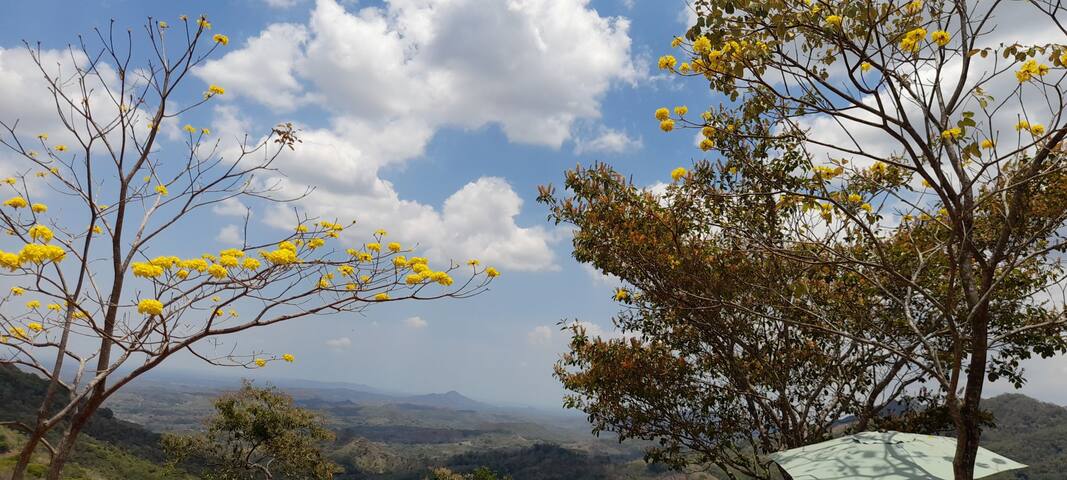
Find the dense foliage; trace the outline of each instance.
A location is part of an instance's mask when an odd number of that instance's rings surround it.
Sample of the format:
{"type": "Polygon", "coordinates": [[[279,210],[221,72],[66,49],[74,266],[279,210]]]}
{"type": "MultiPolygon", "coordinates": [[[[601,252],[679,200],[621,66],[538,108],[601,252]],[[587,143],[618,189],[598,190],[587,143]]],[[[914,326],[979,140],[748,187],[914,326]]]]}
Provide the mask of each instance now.
{"type": "Polygon", "coordinates": [[[246,381],[239,391],[221,396],[214,403],[216,414],[207,420],[205,432],[186,434],[168,434],[163,437],[163,445],[172,463],[179,464],[192,460],[202,478],[220,480],[293,479],[331,479],[337,468],[323,453],[323,447],[335,437],[326,427],[325,421],[319,414],[295,406],[291,397],[272,387],[260,388],[246,381]]]}

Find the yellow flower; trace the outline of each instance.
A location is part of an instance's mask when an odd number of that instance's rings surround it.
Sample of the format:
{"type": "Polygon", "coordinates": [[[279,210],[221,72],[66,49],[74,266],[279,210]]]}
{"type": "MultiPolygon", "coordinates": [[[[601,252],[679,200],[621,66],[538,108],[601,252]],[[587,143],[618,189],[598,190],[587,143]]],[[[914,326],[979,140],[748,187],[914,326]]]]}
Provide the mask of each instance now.
{"type": "Polygon", "coordinates": [[[1026,120],[1020,120],[1015,126],[1015,130],[1018,131],[1024,130],[1028,130],[1030,129],[1030,125],[1028,121],[1026,120]]]}
{"type": "Polygon", "coordinates": [[[204,30],[211,29],[212,26],[210,22],[204,16],[200,16],[198,20],[198,26],[204,30]]]}
{"type": "Polygon", "coordinates": [[[328,278],[324,277],[321,277],[318,283],[318,287],[322,289],[328,289],[331,285],[328,278]]]}
{"type": "Polygon", "coordinates": [[[234,318],[238,318],[239,316],[238,312],[236,310],[232,309],[228,312],[230,317],[234,318]]]}
{"type": "Polygon", "coordinates": [[[415,273],[405,276],[405,283],[409,285],[415,285],[421,283],[425,278],[423,275],[415,273]]]}
{"type": "Polygon", "coordinates": [[[626,300],[631,296],[627,290],[621,288],[615,289],[614,298],[615,301],[622,301],[626,300]]]}
{"type": "Polygon", "coordinates": [[[931,35],[931,39],[940,46],[944,46],[948,44],[951,39],[951,35],[947,32],[943,30],[934,31],[931,35]]]}
{"type": "Polygon", "coordinates": [[[52,303],[47,306],[48,310],[57,312],[61,310],[62,308],[59,304],[53,303],[52,303]]]}
{"type": "Polygon", "coordinates": [[[661,121],[666,120],[670,118],[670,112],[666,107],[661,107],[655,111],[655,118],[661,121]]]}
{"type": "Polygon", "coordinates": [[[349,291],[353,291],[357,289],[357,288],[356,284],[352,283],[349,283],[345,285],[345,289],[349,291]]]}
{"type": "Polygon", "coordinates": [[[863,200],[862,196],[857,193],[851,193],[848,195],[848,199],[850,202],[857,203],[863,200]]]}
{"type": "Polygon", "coordinates": [[[196,133],[196,128],[189,124],[187,124],[182,127],[184,131],[185,131],[191,134],[196,133]]]}
{"type": "Polygon", "coordinates": [[[1050,68],[1048,65],[1038,63],[1034,58],[1026,61],[1020,69],[1015,73],[1017,80],[1021,83],[1031,80],[1035,77],[1044,76],[1049,72],[1050,68]]]}
{"type": "Polygon", "coordinates": [[[25,305],[28,309],[36,309],[40,307],[41,303],[37,300],[30,300],[32,301],[28,301],[25,305]]]}
{"type": "Polygon", "coordinates": [[[677,61],[675,57],[671,55],[663,55],[658,60],[658,67],[663,70],[673,69],[675,66],[677,61]]]}
{"type": "Polygon", "coordinates": [[[679,116],[679,117],[683,116],[688,112],[688,108],[685,106],[675,106],[674,111],[675,115],[679,116]]]}
{"type": "Polygon", "coordinates": [[[313,238],[308,241],[307,246],[313,250],[325,245],[325,240],[321,238],[313,238]]]}
{"type": "Polygon", "coordinates": [[[163,185],[156,185],[155,190],[159,195],[163,196],[167,196],[169,193],[168,189],[163,185]]]}
{"type": "Polygon", "coordinates": [[[693,42],[692,49],[693,47],[694,52],[701,54],[710,52],[712,48],[711,42],[707,37],[701,36],[693,42]]]}
{"type": "Polygon", "coordinates": [[[298,262],[299,260],[294,249],[280,248],[269,252],[263,251],[259,253],[263,258],[272,264],[279,265],[284,265],[298,262]]]}
{"type": "Polygon", "coordinates": [[[674,122],[673,120],[668,118],[668,119],[661,121],[660,126],[661,130],[665,132],[669,132],[673,130],[674,126],[674,122]]]}
{"type": "Polygon", "coordinates": [[[387,231],[383,229],[379,229],[375,231],[375,235],[381,237],[383,237],[387,235],[387,231]]]}
{"type": "Polygon", "coordinates": [[[29,339],[26,330],[21,327],[9,327],[8,332],[13,336],[25,340],[29,339]]]}
{"type": "Polygon", "coordinates": [[[243,260],[242,267],[247,270],[254,270],[258,269],[261,265],[259,261],[254,258],[248,257],[243,260]]]}
{"type": "Polygon", "coordinates": [[[837,15],[828,15],[825,20],[827,24],[833,26],[837,27],[841,25],[843,20],[841,16],[837,15]]]}
{"type": "Polygon", "coordinates": [[[24,198],[20,196],[16,196],[9,199],[4,202],[4,205],[8,206],[15,209],[26,207],[28,203],[24,198]]]}
{"type": "Polygon", "coordinates": [[[49,137],[50,136],[46,133],[42,133],[35,136],[39,139],[43,141],[48,139],[49,137]]]}
{"type": "Polygon", "coordinates": [[[376,252],[380,252],[382,246],[378,243],[370,243],[366,245],[366,249],[376,252]]]}
{"type": "Polygon", "coordinates": [[[699,148],[703,151],[709,151],[715,147],[715,143],[712,139],[705,138],[700,141],[699,148]]]}
{"type": "Polygon", "coordinates": [[[225,92],[224,88],[214,84],[210,84],[209,88],[207,93],[211,96],[218,95],[223,95],[225,92]]]}
{"type": "Polygon", "coordinates": [[[679,73],[685,74],[690,73],[692,70],[690,63],[684,62],[683,63],[679,65],[678,70],[679,73]]]}
{"type": "Polygon", "coordinates": [[[47,212],[48,208],[47,205],[40,203],[36,203],[32,204],[31,209],[34,213],[43,213],[47,212]]]}
{"type": "Polygon", "coordinates": [[[306,225],[301,225],[296,226],[295,231],[298,233],[304,233],[308,232],[308,229],[306,225]]]}
{"type": "Polygon", "coordinates": [[[983,139],[980,143],[980,147],[984,149],[991,149],[995,147],[995,145],[993,141],[989,139],[983,139]]]}
{"type": "Polygon", "coordinates": [[[161,29],[165,29],[169,27],[167,22],[163,21],[159,21],[158,23],[158,27],[161,29]]]}
{"type": "Polygon", "coordinates": [[[485,271],[485,274],[490,278],[495,278],[499,276],[500,274],[496,269],[492,267],[488,267],[485,271]]]}
{"type": "Polygon", "coordinates": [[[1041,135],[1045,132],[1045,128],[1043,125],[1039,124],[1031,124],[1029,129],[1033,136],[1039,136],[1041,135]]]}
{"type": "Polygon", "coordinates": [[[25,244],[22,249],[16,257],[15,267],[11,267],[11,254],[4,253],[0,253],[0,265],[6,266],[13,269],[18,267],[19,262],[26,263],[42,264],[51,261],[58,263],[64,259],[66,252],[60,247],[52,245],[34,244],[25,244]]]}
{"type": "Polygon", "coordinates": [[[922,9],[923,5],[923,0],[914,0],[906,5],[906,9],[909,14],[915,14],[919,13],[922,9]]]}
{"type": "Polygon", "coordinates": [[[953,127],[942,132],[941,136],[943,140],[954,142],[960,139],[963,133],[961,129],[957,127],[953,127]]]}
{"type": "Polygon", "coordinates": [[[295,359],[295,357],[291,354],[286,353],[282,355],[282,359],[288,363],[292,363],[295,359]]]}
{"type": "Polygon", "coordinates": [[[201,132],[203,135],[210,135],[211,133],[211,131],[207,128],[203,128],[202,127],[201,132]]]}
{"type": "Polygon", "coordinates": [[[195,270],[199,272],[203,272],[207,270],[208,264],[205,260],[198,258],[183,260],[178,264],[184,269],[195,270]]]}
{"type": "Polygon", "coordinates": [[[228,277],[228,272],[224,266],[217,264],[213,264],[207,270],[208,274],[215,278],[221,279],[228,277]]]}
{"type": "Polygon", "coordinates": [[[42,243],[47,243],[51,241],[54,236],[52,231],[46,226],[37,224],[29,228],[28,234],[32,239],[40,241],[42,243]]]}
{"type": "Polygon", "coordinates": [[[224,46],[228,44],[229,40],[228,36],[221,34],[215,34],[212,38],[214,42],[218,43],[224,46]]]}
{"type": "Polygon", "coordinates": [[[392,252],[399,252],[401,249],[401,244],[396,242],[390,242],[387,246],[388,250],[392,252]]]}
{"type": "Polygon", "coordinates": [[[161,266],[143,262],[133,262],[131,266],[132,271],[135,277],[150,278],[155,278],[164,274],[164,268],[161,266]]]}
{"type": "Polygon", "coordinates": [[[678,168],[673,169],[670,174],[672,179],[676,182],[680,180],[686,176],[688,172],[685,168],[681,167],[676,167],[678,168]]]}
{"type": "Polygon", "coordinates": [[[39,332],[43,330],[43,326],[41,323],[35,322],[31,322],[27,324],[27,328],[35,332],[39,332]]]}
{"type": "Polygon", "coordinates": [[[175,274],[178,278],[183,280],[187,278],[188,277],[190,273],[189,271],[184,269],[179,269],[175,274]]]}
{"type": "Polygon", "coordinates": [[[255,358],[254,362],[256,366],[261,368],[265,366],[268,362],[264,359],[260,358],[255,358]]]}
{"type": "Polygon", "coordinates": [[[390,297],[389,297],[388,293],[379,293],[374,296],[374,300],[381,301],[389,300],[390,297]]]}
{"type": "Polygon", "coordinates": [[[3,180],[6,184],[10,185],[14,185],[17,183],[17,179],[13,177],[8,177],[3,180]]]}
{"type": "Polygon", "coordinates": [[[54,146],[54,149],[59,152],[63,152],[67,150],[67,147],[64,145],[61,144],[54,146]]]}
{"type": "Polygon", "coordinates": [[[16,286],[11,288],[11,294],[15,296],[19,296],[23,295],[25,291],[21,288],[16,286]]]}
{"type": "Polygon", "coordinates": [[[467,265],[474,267],[478,266],[480,263],[481,262],[477,259],[471,259],[467,261],[467,265]]]}
{"type": "Polygon", "coordinates": [[[238,266],[238,258],[235,256],[225,255],[220,256],[219,264],[224,267],[230,268],[238,266]]]}
{"type": "Polygon", "coordinates": [[[900,48],[905,51],[915,53],[919,51],[921,47],[921,43],[920,42],[926,38],[927,32],[924,28],[919,27],[906,33],[904,38],[900,41],[900,48]]]}
{"type": "Polygon", "coordinates": [[[862,72],[866,72],[870,70],[872,66],[870,63],[865,61],[861,63],[860,68],[862,72]]]}
{"type": "Polygon", "coordinates": [[[869,213],[872,212],[873,208],[870,203],[863,203],[860,208],[869,213]]]}
{"type": "Polygon", "coordinates": [[[674,37],[671,42],[671,47],[676,48],[680,46],[681,45],[683,41],[681,37],[674,37]]]}

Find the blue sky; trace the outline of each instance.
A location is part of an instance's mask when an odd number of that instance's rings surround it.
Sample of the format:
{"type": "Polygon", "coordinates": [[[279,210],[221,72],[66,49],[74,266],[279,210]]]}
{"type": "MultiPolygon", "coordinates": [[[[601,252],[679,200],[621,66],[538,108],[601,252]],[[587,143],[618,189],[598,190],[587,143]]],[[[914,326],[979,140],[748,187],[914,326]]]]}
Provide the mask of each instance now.
{"type": "MultiPolygon", "coordinates": [[[[548,406],[559,404],[562,391],[550,371],[566,343],[555,322],[578,318],[610,334],[613,283],[571,260],[569,233],[546,222],[546,210],[535,202],[537,185],[561,182],[564,171],[576,164],[606,161],[644,185],[668,181],[671,168],[691,162],[699,153],[689,133],[662,134],[651,114],[656,107],[686,104],[697,110],[717,101],[699,80],[681,81],[657,75],[654,59],[668,51],[672,36],[683,33],[685,5],[681,0],[400,0],[391,1],[237,0],[226,2],[156,2],[114,0],[10,2],[0,20],[0,86],[33,79],[13,61],[23,40],[42,42],[43,49],[58,49],[114,19],[119,30],[131,28],[138,37],[148,16],[177,24],[179,15],[204,15],[231,40],[189,83],[192,96],[214,82],[228,89],[224,99],[181,120],[226,135],[257,134],[279,122],[294,121],[303,129],[305,143],[282,163],[293,189],[315,184],[319,191],[298,207],[315,215],[357,218],[365,229],[385,228],[406,243],[417,241],[437,256],[479,257],[504,272],[490,291],[474,299],[420,305],[399,304],[368,310],[365,314],[308,319],[243,334],[240,347],[291,352],[299,361],[258,371],[233,371],[232,375],[357,382],[407,392],[457,391],[489,401],[548,406]]],[[[222,212],[204,215],[187,236],[172,239],[175,246],[196,242],[200,249],[226,248],[240,219],[222,212]]],[[[1034,363],[1036,379],[1026,393],[1067,404],[1062,392],[1063,360],[1034,363]]],[[[268,206],[253,204],[252,232],[268,234],[291,224],[291,218],[268,206]]],[[[188,358],[177,358],[167,367],[198,371],[210,368],[188,358]]],[[[5,118],[19,110],[3,102],[32,91],[0,95],[0,110],[5,118]]]]}

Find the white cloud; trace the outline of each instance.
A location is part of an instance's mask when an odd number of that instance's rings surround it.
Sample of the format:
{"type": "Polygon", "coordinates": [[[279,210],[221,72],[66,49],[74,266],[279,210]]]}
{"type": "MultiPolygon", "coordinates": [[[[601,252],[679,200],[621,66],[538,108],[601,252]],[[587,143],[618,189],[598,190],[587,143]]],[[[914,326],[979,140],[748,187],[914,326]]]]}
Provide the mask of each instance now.
{"type": "Polygon", "coordinates": [[[601,126],[592,138],[583,138],[579,137],[575,141],[574,154],[579,155],[586,153],[624,153],[633,152],[639,150],[643,147],[643,142],[641,138],[632,138],[625,132],[616,130],[601,126]]]}
{"type": "Polygon", "coordinates": [[[542,325],[543,326],[538,326],[531,330],[527,335],[527,339],[530,344],[539,346],[548,345],[550,344],[553,338],[553,330],[551,327],[542,325]]]}
{"type": "Polygon", "coordinates": [[[272,8],[280,9],[284,9],[292,7],[296,5],[299,0],[263,0],[266,5],[272,8]]]}
{"type": "Polygon", "coordinates": [[[589,263],[581,263],[581,267],[590,277],[594,284],[601,286],[618,286],[622,284],[622,282],[620,278],[614,275],[604,273],[589,263]]]}
{"type": "Polygon", "coordinates": [[[243,245],[243,240],[241,230],[237,225],[230,224],[223,227],[219,232],[216,238],[216,240],[229,245],[243,245]]]}
{"type": "MultiPolygon", "coordinates": [[[[381,170],[420,156],[435,133],[442,127],[477,128],[497,124],[511,141],[558,148],[572,137],[576,122],[600,117],[600,100],[613,83],[634,83],[640,75],[631,58],[627,19],[601,16],[583,0],[544,0],[513,2],[490,0],[391,0],[382,7],[349,11],[333,0],[319,0],[306,25],[273,24],[234,51],[196,71],[204,81],[227,86],[227,99],[243,96],[279,111],[315,104],[332,114],[328,128],[302,126],[302,144],[274,165],[288,176],[277,178],[282,191],[299,195],[309,185],[317,189],[303,204],[313,215],[360,221],[356,233],[365,234],[379,226],[394,232],[397,240],[420,243],[434,255],[461,260],[472,256],[497,266],[517,270],[556,269],[550,245],[556,236],[542,227],[523,227],[516,223],[523,201],[505,180],[489,176],[473,180],[447,199],[440,208],[400,198],[391,183],[380,178],[381,170]]],[[[591,150],[640,146],[624,134],[605,130],[608,136],[582,144],[591,150]]],[[[240,127],[234,108],[216,108],[216,123],[240,127]]]]}
{"type": "MultiPolygon", "coordinates": [[[[309,130],[301,133],[304,142],[294,151],[283,153],[275,165],[288,176],[276,178],[281,195],[295,196],[303,192],[306,185],[315,185],[318,190],[304,203],[310,214],[345,222],[357,219],[357,225],[346,234],[346,240],[364,242],[375,229],[384,228],[390,232],[390,239],[409,245],[419,244],[420,250],[436,261],[477,259],[500,268],[531,271],[556,268],[551,246],[558,238],[543,226],[523,227],[516,222],[524,202],[505,180],[497,177],[483,177],[469,183],[446,199],[440,209],[414,201],[401,199],[391,183],[379,177],[380,163],[385,154],[367,154],[368,147],[351,142],[328,130],[309,130]]],[[[292,227],[291,212],[279,204],[272,214],[263,215],[271,225],[287,229],[292,227]]],[[[391,135],[387,130],[379,135],[391,135]]]]}
{"type": "Polygon", "coordinates": [[[413,316],[408,318],[403,321],[404,325],[412,329],[422,329],[427,327],[428,323],[419,316],[413,316]]]}
{"type": "Polygon", "coordinates": [[[292,109],[307,100],[302,93],[303,87],[294,72],[295,63],[302,54],[302,48],[309,37],[304,26],[280,23],[270,25],[258,36],[248,39],[242,47],[234,50],[218,60],[211,61],[196,69],[194,73],[206,82],[225,86],[227,93],[217,98],[224,100],[245,96],[277,110],[292,109]]]}
{"type": "Polygon", "coordinates": [[[624,18],[600,16],[585,0],[546,0],[515,2],[492,0],[393,0],[381,8],[364,8],[351,13],[333,0],[319,0],[307,25],[273,24],[243,46],[195,72],[206,81],[225,85],[238,95],[245,95],[275,109],[290,109],[314,97],[319,104],[343,116],[378,124],[402,118],[419,119],[431,130],[447,125],[471,128],[497,123],[512,141],[558,147],[571,136],[571,127],[578,119],[599,117],[600,99],[613,82],[634,82],[640,76],[630,56],[629,22],[624,18]],[[313,97],[302,93],[300,77],[318,88],[313,97]]]}
{"type": "Polygon", "coordinates": [[[249,212],[248,207],[236,198],[229,198],[212,206],[212,210],[216,215],[225,216],[235,216],[244,217],[249,212]]]}
{"type": "Polygon", "coordinates": [[[345,336],[326,340],[324,344],[328,347],[335,350],[344,350],[349,348],[352,346],[352,342],[350,338],[345,336]]]}

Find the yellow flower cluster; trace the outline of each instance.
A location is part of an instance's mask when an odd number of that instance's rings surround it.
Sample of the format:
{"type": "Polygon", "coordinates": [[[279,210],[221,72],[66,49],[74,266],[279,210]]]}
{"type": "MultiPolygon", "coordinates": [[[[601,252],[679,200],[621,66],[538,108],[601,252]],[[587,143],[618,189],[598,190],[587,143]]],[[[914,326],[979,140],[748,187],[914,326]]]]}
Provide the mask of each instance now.
{"type": "Polygon", "coordinates": [[[828,25],[836,27],[840,27],[843,20],[841,16],[837,15],[828,15],[825,20],[828,25]]]}
{"type": "Polygon", "coordinates": [[[299,258],[297,257],[295,245],[288,241],[279,243],[278,249],[271,251],[261,251],[260,254],[263,258],[272,264],[279,265],[285,265],[299,262],[299,258]]]}
{"type": "Polygon", "coordinates": [[[1018,71],[1016,71],[1015,75],[1019,83],[1023,83],[1033,79],[1033,78],[1043,76],[1049,72],[1050,68],[1048,65],[1042,64],[1033,59],[1031,59],[1026,61],[1018,71]]]}
{"type": "Polygon", "coordinates": [[[927,33],[926,29],[919,27],[907,32],[904,37],[900,42],[900,49],[906,52],[917,53],[921,48],[921,42],[926,39],[927,33]]]}
{"type": "Polygon", "coordinates": [[[676,58],[672,55],[662,55],[658,60],[658,67],[663,70],[667,70],[674,69],[677,62],[676,58]]]}
{"type": "Polygon", "coordinates": [[[282,359],[287,362],[290,363],[294,362],[295,358],[292,354],[287,353],[282,355],[282,359]]]}
{"type": "Polygon", "coordinates": [[[31,209],[34,213],[43,213],[47,212],[48,208],[47,205],[40,203],[36,203],[32,204],[31,209]]]}
{"type": "Polygon", "coordinates": [[[229,40],[228,36],[221,34],[215,34],[212,38],[214,42],[218,43],[224,46],[229,44],[229,40]]]}
{"type": "Polygon", "coordinates": [[[9,199],[4,202],[4,205],[12,208],[17,209],[27,207],[28,203],[25,198],[21,196],[17,196],[9,199]]]}
{"type": "Polygon", "coordinates": [[[951,35],[946,31],[942,30],[938,30],[931,33],[931,40],[940,46],[944,46],[948,44],[951,39],[951,35]]]}
{"type": "Polygon", "coordinates": [[[54,237],[54,233],[46,226],[37,224],[29,228],[28,235],[34,240],[40,241],[42,243],[49,243],[54,237]]]}
{"type": "Polygon", "coordinates": [[[678,168],[673,169],[670,174],[673,181],[677,182],[686,176],[688,172],[685,168],[681,167],[676,167],[678,168]]]}
{"type": "Polygon", "coordinates": [[[949,129],[944,130],[941,134],[941,138],[946,141],[955,142],[962,138],[963,132],[960,127],[954,127],[949,129]]]}
{"type": "Polygon", "coordinates": [[[1038,136],[1044,134],[1045,130],[1044,126],[1040,124],[1032,124],[1025,120],[1020,120],[1015,127],[1016,131],[1020,131],[1025,130],[1029,131],[1033,135],[1038,136]]]}
{"type": "Polygon", "coordinates": [[[138,304],[138,312],[145,315],[154,316],[161,315],[163,311],[163,304],[159,300],[153,299],[141,299],[138,304]]]}
{"type": "Polygon", "coordinates": [[[61,262],[65,257],[66,253],[64,249],[58,246],[52,245],[31,243],[24,245],[22,249],[18,254],[7,252],[0,250],[0,266],[5,267],[13,271],[17,269],[22,265],[29,263],[40,265],[49,262],[61,262]]]}
{"type": "Polygon", "coordinates": [[[624,301],[626,300],[631,296],[627,290],[621,288],[617,288],[614,293],[614,301],[624,301]]]}

